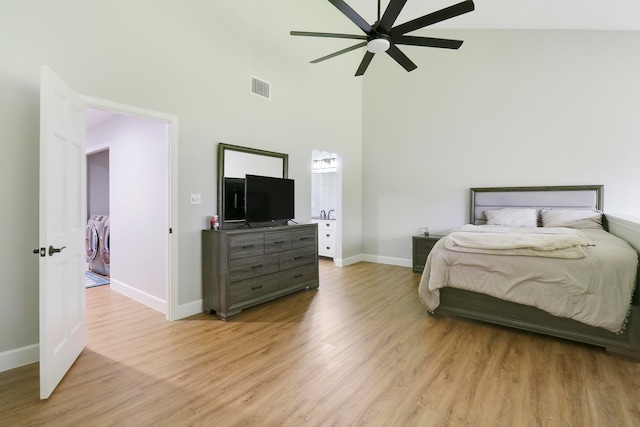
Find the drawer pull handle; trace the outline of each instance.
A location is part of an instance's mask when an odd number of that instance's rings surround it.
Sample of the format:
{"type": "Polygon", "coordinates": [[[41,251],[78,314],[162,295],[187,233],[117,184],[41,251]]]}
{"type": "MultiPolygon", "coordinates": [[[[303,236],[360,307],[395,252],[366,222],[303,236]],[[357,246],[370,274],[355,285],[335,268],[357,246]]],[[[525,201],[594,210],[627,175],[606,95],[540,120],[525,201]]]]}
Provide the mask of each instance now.
{"type": "Polygon", "coordinates": [[[276,245],[281,244],[282,244],[286,241],[277,241],[273,243],[276,245]]]}
{"type": "Polygon", "coordinates": [[[244,245],[243,244],[242,249],[246,249],[251,248],[255,246],[254,244],[249,244],[251,245],[244,245]]]}
{"type": "Polygon", "coordinates": [[[293,277],[296,278],[296,279],[304,276],[302,275],[304,274],[298,274],[293,277]]]}
{"type": "Polygon", "coordinates": [[[332,224],[327,224],[329,223],[325,224],[326,227],[330,227],[331,225],[332,224]]]}
{"type": "Polygon", "coordinates": [[[293,260],[297,260],[302,259],[305,257],[303,256],[297,256],[293,258],[295,259],[293,260]]]}
{"type": "Polygon", "coordinates": [[[332,248],[329,246],[327,246],[326,249],[329,250],[332,248]]]}
{"type": "Polygon", "coordinates": [[[258,264],[256,265],[252,265],[251,268],[254,269],[259,268],[263,266],[263,264],[258,264]]]}
{"type": "Polygon", "coordinates": [[[326,234],[326,236],[328,239],[331,235],[330,234],[326,234]]]}
{"type": "Polygon", "coordinates": [[[253,287],[250,289],[253,290],[251,291],[260,289],[264,286],[261,285],[253,287]]]}

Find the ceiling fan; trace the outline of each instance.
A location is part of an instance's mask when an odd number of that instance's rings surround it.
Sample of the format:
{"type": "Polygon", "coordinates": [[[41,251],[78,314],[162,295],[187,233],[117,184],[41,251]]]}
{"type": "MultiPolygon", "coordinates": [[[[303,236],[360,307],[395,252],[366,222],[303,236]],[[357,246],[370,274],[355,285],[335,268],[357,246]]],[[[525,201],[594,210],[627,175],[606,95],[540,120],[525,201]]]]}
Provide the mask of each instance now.
{"type": "Polygon", "coordinates": [[[343,0],[327,0],[332,4],[364,32],[364,35],[294,31],[289,32],[293,36],[305,36],[365,40],[352,46],[314,60],[310,63],[317,63],[356,49],[366,46],[367,50],[356,72],[355,76],[363,75],[375,54],[385,52],[409,72],[418,67],[399,49],[397,45],[409,45],[453,49],[458,49],[464,41],[447,39],[413,36],[405,35],[408,33],[451,18],[473,11],[475,7],[472,0],[466,0],[459,3],[393,27],[394,23],[408,0],[391,0],[384,14],[380,18],[380,0],[378,0],[378,19],[373,25],[369,24],[343,0]]]}

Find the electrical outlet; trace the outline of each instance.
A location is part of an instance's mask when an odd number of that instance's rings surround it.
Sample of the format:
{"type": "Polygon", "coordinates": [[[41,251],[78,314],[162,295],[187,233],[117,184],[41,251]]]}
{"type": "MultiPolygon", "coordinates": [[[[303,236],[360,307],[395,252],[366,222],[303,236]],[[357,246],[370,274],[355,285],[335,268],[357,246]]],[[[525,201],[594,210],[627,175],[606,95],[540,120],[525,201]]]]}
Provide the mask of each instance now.
{"type": "Polygon", "coordinates": [[[192,204],[201,204],[201,195],[199,194],[191,194],[191,199],[190,197],[191,203],[192,204]]]}

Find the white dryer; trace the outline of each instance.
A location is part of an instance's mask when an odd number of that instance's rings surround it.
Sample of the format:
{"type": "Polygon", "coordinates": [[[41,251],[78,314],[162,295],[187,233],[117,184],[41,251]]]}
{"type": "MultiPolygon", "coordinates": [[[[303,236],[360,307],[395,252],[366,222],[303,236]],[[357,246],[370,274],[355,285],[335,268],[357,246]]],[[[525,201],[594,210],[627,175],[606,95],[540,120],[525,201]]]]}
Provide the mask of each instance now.
{"type": "Polygon", "coordinates": [[[101,238],[100,251],[100,255],[104,264],[105,273],[108,277],[110,274],[110,255],[111,251],[110,246],[110,218],[111,217],[107,216],[104,222],[102,234],[101,238]]]}
{"type": "Polygon", "coordinates": [[[104,262],[100,252],[101,251],[104,223],[107,218],[107,215],[94,215],[89,218],[86,229],[85,248],[85,252],[87,259],[89,270],[102,275],[106,275],[106,271],[104,262]]]}

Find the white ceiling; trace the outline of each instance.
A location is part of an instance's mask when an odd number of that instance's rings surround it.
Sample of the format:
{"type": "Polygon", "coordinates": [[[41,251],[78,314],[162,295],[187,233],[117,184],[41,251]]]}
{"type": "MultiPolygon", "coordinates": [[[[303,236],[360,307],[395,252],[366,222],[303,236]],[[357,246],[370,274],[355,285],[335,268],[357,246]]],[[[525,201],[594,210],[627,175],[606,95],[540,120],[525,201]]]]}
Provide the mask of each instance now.
{"type": "MultiPolygon", "coordinates": [[[[560,29],[583,30],[621,30],[640,31],[640,0],[474,0],[476,10],[435,25],[428,28],[475,29],[560,29]]],[[[463,0],[408,0],[396,23],[396,25],[458,3],[463,0]]],[[[373,23],[377,17],[377,0],[344,0],[367,21],[373,23]]],[[[382,14],[390,0],[381,0],[382,14]]],[[[361,30],[356,29],[356,34],[361,30]]],[[[332,30],[328,28],[322,31],[332,30]]]]}

